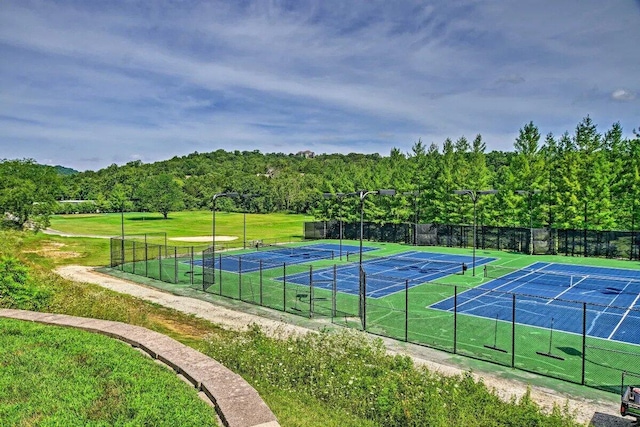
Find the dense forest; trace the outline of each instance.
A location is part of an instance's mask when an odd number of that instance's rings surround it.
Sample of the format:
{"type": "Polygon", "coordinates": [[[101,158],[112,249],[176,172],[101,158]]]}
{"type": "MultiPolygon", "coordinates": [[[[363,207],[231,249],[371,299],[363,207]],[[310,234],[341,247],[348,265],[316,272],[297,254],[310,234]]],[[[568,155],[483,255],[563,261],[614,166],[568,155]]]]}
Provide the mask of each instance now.
{"type": "Polygon", "coordinates": [[[346,193],[361,190],[394,189],[399,193],[393,197],[366,197],[366,220],[382,223],[414,221],[416,214],[423,223],[459,224],[472,222],[473,205],[471,198],[454,194],[454,190],[465,189],[477,190],[496,189],[498,193],[477,198],[478,221],[484,225],[528,226],[531,218],[534,226],[604,230],[637,228],[640,218],[640,129],[633,131],[633,138],[625,138],[618,122],[602,133],[589,116],[581,120],[572,133],[542,135],[532,121],[521,128],[511,152],[487,151],[485,142],[479,134],[471,140],[462,137],[428,145],[418,140],[407,154],[393,148],[388,156],[356,154],[324,154],[312,156],[275,153],[217,151],[209,153],[195,153],[150,164],[138,161],[119,166],[114,164],[102,170],[77,173],[37,165],[31,160],[3,160],[0,164],[0,211],[20,225],[54,212],[137,211],[156,211],[167,215],[178,209],[211,209],[213,195],[222,192],[236,192],[246,197],[217,198],[218,209],[263,213],[279,211],[314,214],[319,220],[342,217],[347,221],[359,219],[358,198],[324,198],[322,193],[346,193]],[[54,203],[68,199],[92,201],[85,203],[54,203]]]}

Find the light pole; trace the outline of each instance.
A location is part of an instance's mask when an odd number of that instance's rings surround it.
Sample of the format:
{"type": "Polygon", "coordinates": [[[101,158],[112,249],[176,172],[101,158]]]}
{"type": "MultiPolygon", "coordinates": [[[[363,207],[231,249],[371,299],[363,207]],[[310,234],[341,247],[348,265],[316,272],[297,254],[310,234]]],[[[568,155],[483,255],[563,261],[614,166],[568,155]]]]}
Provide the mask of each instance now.
{"type": "Polygon", "coordinates": [[[215,284],[215,246],[216,224],[216,199],[219,197],[237,197],[239,194],[236,192],[226,192],[224,193],[217,193],[213,195],[212,200],[212,262],[213,280],[213,284],[215,284]]]}
{"type": "Polygon", "coordinates": [[[364,201],[368,195],[375,194],[385,196],[392,196],[396,194],[396,190],[392,189],[383,189],[379,190],[373,190],[369,191],[365,190],[361,190],[351,193],[336,193],[338,194],[324,193],[323,195],[326,199],[334,196],[338,197],[353,196],[357,196],[360,201],[360,222],[359,245],[359,316],[361,319],[363,330],[366,330],[366,286],[362,264],[363,264],[363,234],[364,212],[364,201]]]}
{"type": "Polygon", "coordinates": [[[531,191],[525,190],[516,190],[515,192],[520,195],[527,197],[528,201],[529,217],[530,227],[530,241],[529,243],[530,255],[533,255],[534,251],[534,245],[532,219],[533,219],[532,202],[533,195],[541,193],[541,190],[536,189],[531,191]]]}
{"type": "Polygon", "coordinates": [[[376,194],[386,196],[394,196],[397,192],[393,189],[386,189],[382,190],[369,191],[361,190],[356,192],[360,200],[360,220],[359,253],[359,286],[360,300],[359,313],[362,322],[363,330],[366,330],[366,283],[364,279],[364,273],[362,265],[363,261],[363,230],[364,208],[364,202],[366,197],[371,194],[376,194]]]}
{"type": "Polygon", "coordinates": [[[476,206],[478,199],[481,195],[491,194],[495,194],[499,191],[494,189],[488,190],[474,190],[464,189],[462,190],[454,190],[454,194],[461,195],[468,195],[472,199],[473,205],[473,253],[472,270],[472,274],[475,278],[476,251],[476,206]]]}

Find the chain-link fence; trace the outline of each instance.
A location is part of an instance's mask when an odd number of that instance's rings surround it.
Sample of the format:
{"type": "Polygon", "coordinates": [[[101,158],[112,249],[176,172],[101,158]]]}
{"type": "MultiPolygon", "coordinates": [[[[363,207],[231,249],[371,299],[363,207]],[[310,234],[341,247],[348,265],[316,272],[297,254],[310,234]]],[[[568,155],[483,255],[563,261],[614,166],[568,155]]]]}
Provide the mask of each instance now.
{"type": "MultiPolygon", "coordinates": [[[[640,260],[640,233],[633,231],[603,231],[568,229],[503,227],[493,227],[478,225],[476,229],[476,248],[503,250],[531,254],[560,254],[570,256],[588,256],[640,260]]],[[[473,225],[411,224],[378,224],[366,222],[363,225],[363,240],[411,244],[423,246],[466,247],[473,247],[473,225]]],[[[356,240],[360,238],[359,224],[331,221],[305,222],[305,239],[339,239],[342,228],[342,238],[356,240]]]]}
{"type": "MultiPolygon", "coordinates": [[[[130,273],[190,287],[204,292],[306,317],[327,317],[334,323],[392,338],[592,387],[617,392],[621,371],[638,371],[637,362],[640,357],[640,308],[628,292],[619,289],[620,295],[609,306],[527,294],[507,292],[486,288],[407,280],[384,273],[343,273],[352,263],[336,264],[337,256],[327,255],[295,263],[278,262],[262,258],[270,249],[247,250],[234,255],[209,248],[167,246],[113,238],[111,242],[112,267],[130,273]]],[[[485,271],[488,279],[511,273],[493,268],[485,271]]],[[[585,292],[613,292],[611,283],[600,289],[585,288],[585,292]]],[[[571,279],[571,287],[577,282],[571,279]]]]}

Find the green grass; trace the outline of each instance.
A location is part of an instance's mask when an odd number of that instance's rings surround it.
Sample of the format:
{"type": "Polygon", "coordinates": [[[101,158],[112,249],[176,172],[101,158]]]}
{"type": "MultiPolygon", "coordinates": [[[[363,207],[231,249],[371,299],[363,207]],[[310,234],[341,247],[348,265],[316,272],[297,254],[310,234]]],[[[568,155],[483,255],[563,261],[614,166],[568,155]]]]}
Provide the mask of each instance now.
{"type": "MultiPolygon", "coordinates": [[[[125,234],[132,235],[150,233],[166,232],[169,238],[179,237],[212,236],[212,213],[208,211],[186,211],[171,213],[168,219],[164,220],[161,214],[147,213],[124,213],[124,220],[125,234]]],[[[313,217],[297,214],[272,213],[274,214],[246,214],[246,237],[247,241],[265,238],[287,240],[294,238],[298,240],[303,238],[303,225],[305,221],[311,221],[313,217]]],[[[56,215],[51,217],[51,228],[65,233],[86,235],[121,236],[121,215],[117,213],[104,214],[56,215]]],[[[241,243],[244,235],[243,213],[216,212],[216,236],[236,236],[241,243]]],[[[188,243],[182,243],[175,241],[170,244],[191,245],[188,243]]]]}
{"type": "Polygon", "coordinates": [[[0,319],[0,365],[2,369],[0,376],[0,425],[95,425],[216,426],[215,410],[197,397],[195,389],[177,378],[173,371],[154,362],[125,343],[96,334],[65,328],[9,319],[0,319]]]}

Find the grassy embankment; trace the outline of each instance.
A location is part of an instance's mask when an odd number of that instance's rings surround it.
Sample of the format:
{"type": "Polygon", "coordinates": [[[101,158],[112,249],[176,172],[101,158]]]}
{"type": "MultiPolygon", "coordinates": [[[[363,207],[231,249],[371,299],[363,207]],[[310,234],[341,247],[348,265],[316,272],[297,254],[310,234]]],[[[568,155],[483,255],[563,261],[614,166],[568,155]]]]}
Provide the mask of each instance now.
{"type": "MultiPolygon", "coordinates": [[[[370,342],[361,335],[350,332],[316,334],[279,340],[267,337],[257,329],[244,333],[231,332],[196,318],[140,300],[108,291],[96,286],[68,282],[49,271],[57,265],[74,263],[103,264],[108,260],[108,240],[103,241],[5,233],[1,252],[17,254],[30,269],[31,282],[49,296],[40,303],[40,310],[129,322],[164,333],[213,356],[242,375],[255,386],[285,426],[450,425],[531,425],[570,426],[576,424],[559,408],[550,416],[541,414],[539,409],[527,396],[518,402],[504,403],[490,392],[484,384],[475,382],[468,376],[446,378],[414,367],[409,358],[387,356],[379,341],[370,342]]],[[[207,234],[195,227],[183,227],[183,235],[207,234]]],[[[82,234],[102,234],[83,225],[82,234]]],[[[265,238],[267,231],[263,229],[255,238],[265,238]]],[[[220,226],[218,234],[233,234],[220,226]]],[[[299,224],[297,233],[301,233],[302,217],[299,224]]],[[[266,219],[273,224],[274,217],[266,219]]]]}

